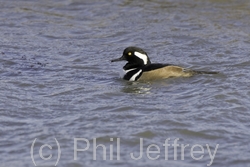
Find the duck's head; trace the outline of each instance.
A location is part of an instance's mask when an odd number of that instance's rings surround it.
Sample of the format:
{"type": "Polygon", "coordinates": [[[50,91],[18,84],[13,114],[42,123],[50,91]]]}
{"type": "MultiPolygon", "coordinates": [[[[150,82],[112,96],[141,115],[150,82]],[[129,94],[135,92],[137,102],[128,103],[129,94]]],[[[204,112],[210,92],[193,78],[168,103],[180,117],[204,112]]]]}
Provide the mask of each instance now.
{"type": "Polygon", "coordinates": [[[150,64],[151,64],[149,57],[148,57],[146,52],[140,48],[136,47],[127,47],[123,52],[123,53],[122,57],[115,59],[111,60],[111,62],[122,61],[124,60],[129,62],[124,66],[124,69],[136,68],[150,64]]]}

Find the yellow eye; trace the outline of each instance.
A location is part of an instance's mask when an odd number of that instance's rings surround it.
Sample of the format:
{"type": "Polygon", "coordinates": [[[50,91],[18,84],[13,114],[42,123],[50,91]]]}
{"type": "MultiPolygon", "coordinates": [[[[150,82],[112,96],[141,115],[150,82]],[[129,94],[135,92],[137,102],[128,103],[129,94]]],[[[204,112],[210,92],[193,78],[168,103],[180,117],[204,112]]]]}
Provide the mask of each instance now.
{"type": "Polygon", "coordinates": [[[131,56],[133,54],[130,52],[128,52],[128,55],[131,56]]]}

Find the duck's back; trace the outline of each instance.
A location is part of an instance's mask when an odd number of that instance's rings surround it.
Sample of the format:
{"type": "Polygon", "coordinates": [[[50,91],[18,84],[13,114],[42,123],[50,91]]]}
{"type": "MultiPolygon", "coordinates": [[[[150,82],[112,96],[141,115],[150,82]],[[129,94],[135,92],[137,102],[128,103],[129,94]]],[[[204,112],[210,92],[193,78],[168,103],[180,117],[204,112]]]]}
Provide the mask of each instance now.
{"type": "Polygon", "coordinates": [[[143,73],[142,74],[138,80],[142,81],[143,80],[152,80],[163,79],[173,77],[189,77],[193,75],[195,73],[191,70],[187,70],[181,67],[173,65],[165,64],[151,64],[149,65],[143,69],[143,73]]]}

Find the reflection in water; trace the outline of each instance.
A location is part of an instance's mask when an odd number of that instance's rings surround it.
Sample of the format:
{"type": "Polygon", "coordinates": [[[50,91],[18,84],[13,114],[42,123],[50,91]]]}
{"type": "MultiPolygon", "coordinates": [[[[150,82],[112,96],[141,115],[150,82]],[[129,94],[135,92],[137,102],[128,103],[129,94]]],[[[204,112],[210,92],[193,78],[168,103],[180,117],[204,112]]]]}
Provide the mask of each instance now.
{"type": "Polygon", "coordinates": [[[126,80],[126,85],[123,87],[121,91],[125,93],[143,94],[149,94],[151,89],[152,89],[152,86],[150,82],[127,82],[126,80]]]}
{"type": "MultiPolygon", "coordinates": [[[[250,0],[148,0],[144,1],[120,0],[99,1],[95,0],[57,0],[53,1],[11,0],[1,0],[0,5],[1,12],[0,31],[0,115],[0,150],[1,154],[0,161],[3,166],[33,166],[29,155],[31,141],[36,138],[44,144],[51,139],[57,138],[63,149],[59,165],[63,167],[88,166],[117,166],[121,167],[134,166],[206,166],[207,160],[195,161],[191,159],[180,160],[174,161],[173,157],[169,157],[169,161],[164,161],[164,154],[156,161],[149,160],[144,154],[144,159],[137,161],[131,160],[129,153],[140,147],[138,143],[140,137],[145,139],[145,149],[148,144],[164,142],[167,137],[173,138],[180,138],[180,142],[192,144],[207,143],[213,145],[220,143],[219,149],[214,160],[213,167],[229,166],[246,166],[250,164],[250,151],[246,146],[249,142],[250,99],[249,82],[250,75],[249,70],[250,0]],[[203,70],[221,71],[219,75],[211,76],[196,76],[189,78],[178,78],[152,82],[128,82],[117,78],[123,64],[110,64],[110,59],[121,56],[123,49],[131,45],[141,47],[149,54],[152,62],[175,64],[188,68],[203,70]],[[90,139],[97,137],[100,144],[106,144],[109,153],[110,137],[121,137],[121,161],[93,161],[91,153],[91,145],[88,151],[79,153],[80,158],[75,162],[72,157],[73,137],[81,137],[90,139]]],[[[39,143],[34,151],[35,157],[39,159],[39,143]]],[[[79,142],[79,150],[86,147],[83,142],[79,142]]],[[[99,146],[98,153],[102,152],[99,146]]]]}

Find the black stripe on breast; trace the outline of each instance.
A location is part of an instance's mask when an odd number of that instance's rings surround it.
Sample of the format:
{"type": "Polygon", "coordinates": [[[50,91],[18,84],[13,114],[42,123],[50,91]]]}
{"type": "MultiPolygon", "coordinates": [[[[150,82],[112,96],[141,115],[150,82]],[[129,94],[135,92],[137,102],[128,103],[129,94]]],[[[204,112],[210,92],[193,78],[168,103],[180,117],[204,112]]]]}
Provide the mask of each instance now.
{"type": "MultiPolygon", "coordinates": [[[[130,80],[131,77],[134,77],[132,76],[141,70],[142,69],[138,68],[136,69],[128,72],[124,75],[123,79],[128,80],[130,80]]],[[[136,80],[141,76],[142,72],[134,79],[136,80]]]]}
{"type": "Polygon", "coordinates": [[[170,64],[162,64],[158,63],[156,64],[152,64],[146,65],[143,69],[143,71],[150,71],[154,70],[168,66],[172,65],[170,64]]]}

